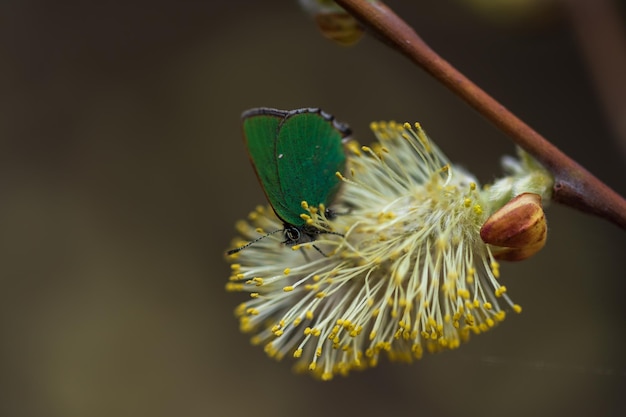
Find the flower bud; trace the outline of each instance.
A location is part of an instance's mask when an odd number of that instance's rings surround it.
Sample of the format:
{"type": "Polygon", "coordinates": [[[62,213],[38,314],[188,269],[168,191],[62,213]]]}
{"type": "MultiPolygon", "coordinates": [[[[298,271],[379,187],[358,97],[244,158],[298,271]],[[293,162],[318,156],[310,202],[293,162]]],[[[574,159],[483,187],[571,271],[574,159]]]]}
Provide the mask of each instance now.
{"type": "Polygon", "coordinates": [[[532,193],[524,193],[515,197],[488,218],[480,230],[480,236],[484,242],[493,246],[493,255],[497,260],[518,261],[526,259],[538,252],[545,244],[547,236],[547,226],[540,195],[532,193]]]}
{"type": "Polygon", "coordinates": [[[342,46],[352,46],[362,38],[364,31],[356,19],[333,1],[321,0],[300,0],[301,6],[312,16],[322,35],[342,46]]]}
{"type": "Polygon", "coordinates": [[[326,14],[319,14],[314,17],[317,25],[319,29],[324,36],[342,46],[349,46],[355,44],[363,36],[363,30],[355,19],[350,15],[343,13],[330,13],[326,14]]]}

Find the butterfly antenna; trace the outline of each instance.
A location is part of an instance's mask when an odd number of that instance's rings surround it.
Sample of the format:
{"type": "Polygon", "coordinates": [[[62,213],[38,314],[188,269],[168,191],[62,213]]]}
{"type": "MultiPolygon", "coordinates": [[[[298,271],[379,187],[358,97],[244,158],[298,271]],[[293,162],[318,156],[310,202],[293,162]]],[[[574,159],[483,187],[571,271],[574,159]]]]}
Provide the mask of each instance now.
{"type": "Polygon", "coordinates": [[[226,252],[227,255],[231,255],[240,251],[265,238],[278,232],[284,231],[284,229],[278,229],[257,238],[249,242],[244,245],[230,250],[226,252]]]}

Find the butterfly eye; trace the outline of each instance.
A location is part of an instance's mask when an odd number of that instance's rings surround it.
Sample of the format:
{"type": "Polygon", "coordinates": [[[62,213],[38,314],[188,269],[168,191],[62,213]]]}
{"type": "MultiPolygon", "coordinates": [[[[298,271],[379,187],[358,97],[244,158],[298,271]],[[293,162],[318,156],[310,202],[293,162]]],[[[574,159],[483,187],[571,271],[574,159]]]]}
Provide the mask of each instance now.
{"type": "Polygon", "coordinates": [[[293,226],[287,226],[285,229],[284,234],[286,239],[285,243],[288,244],[295,244],[299,241],[301,237],[301,233],[299,229],[293,226]]]}

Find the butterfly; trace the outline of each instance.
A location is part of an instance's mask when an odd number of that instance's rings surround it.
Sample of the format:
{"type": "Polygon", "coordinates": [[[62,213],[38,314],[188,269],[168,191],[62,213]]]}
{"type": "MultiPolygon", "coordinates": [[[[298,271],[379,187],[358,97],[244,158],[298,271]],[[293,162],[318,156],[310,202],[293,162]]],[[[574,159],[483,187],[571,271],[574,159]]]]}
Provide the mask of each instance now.
{"type": "MultiPolygon", "coordinates": [[[[290,245],[314,241],[317,235],[330,232],[320,230],[308,224],[302,215],[309,214],[302,204],[304,200],[310,207],[329,206],[333,201],[341,185],[341,181],[335,173],[344,171],[346,163],[344,144],[350,139],[351,131],[348,125],[339,122],[331,115],[318,108],[303,108],[288,111],[262,107],[248,110],[242,114],[244,140],[253,167],[266,196],[276,215],[283,222],[283,228],[269,233],[243,246],[230,250],[228,254],[236,253],[263,238],[280,231],[284,232],[285,244],[290,245]]],[[[333,212],[327,208],[327,216],[332,218],[333,212]]]]}

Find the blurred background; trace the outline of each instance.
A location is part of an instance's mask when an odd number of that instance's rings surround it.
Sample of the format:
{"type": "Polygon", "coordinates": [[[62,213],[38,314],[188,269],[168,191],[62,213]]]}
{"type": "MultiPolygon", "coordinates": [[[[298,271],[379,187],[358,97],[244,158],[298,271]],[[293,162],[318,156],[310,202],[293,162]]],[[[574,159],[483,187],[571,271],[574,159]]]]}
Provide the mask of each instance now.
{"type": "MultiPolygon", "coordinates": [[[[511,315],[498,327],[454,351],[427,356],[412,365],[381,363],[379,367],[325,383],[292,372],[290,360],[275,362],[240,333],[232,309],[247,296],[224,292],[230,269],[222,257],[234,236],[234,223],[265,200],[248,161],[240,133],[240,113],[249,107],[321,107],[350,124],[362,144],[374,139],[367,126],[373,120],[419,121],[451,160],[459,162],[487,183],[500,174],[499,157],[514,153],[513,143],[474,111],[401,56],[369,36],[350,49],[325,40],[295,1],[154,1],[144,4],[62,3],[34,1],[2,1],[0,31],[0,416],[319,416],[358,415],[362,416],[551,415],[623,415],[626,386],[626,338],[624,293],[626,233],[609,223],[554,204],[547,209],[550,234],[546,248],[526,263],[502,265],[502,279],[512,299],[524,308],[522,315],[511,315]]],[[[624,2],[601,0],[584,9],[545,1],[505,2],[443,0],[388,3],[440,54],[542,134],[624,196],[626,192],[624,85],[624,2]]]]}

